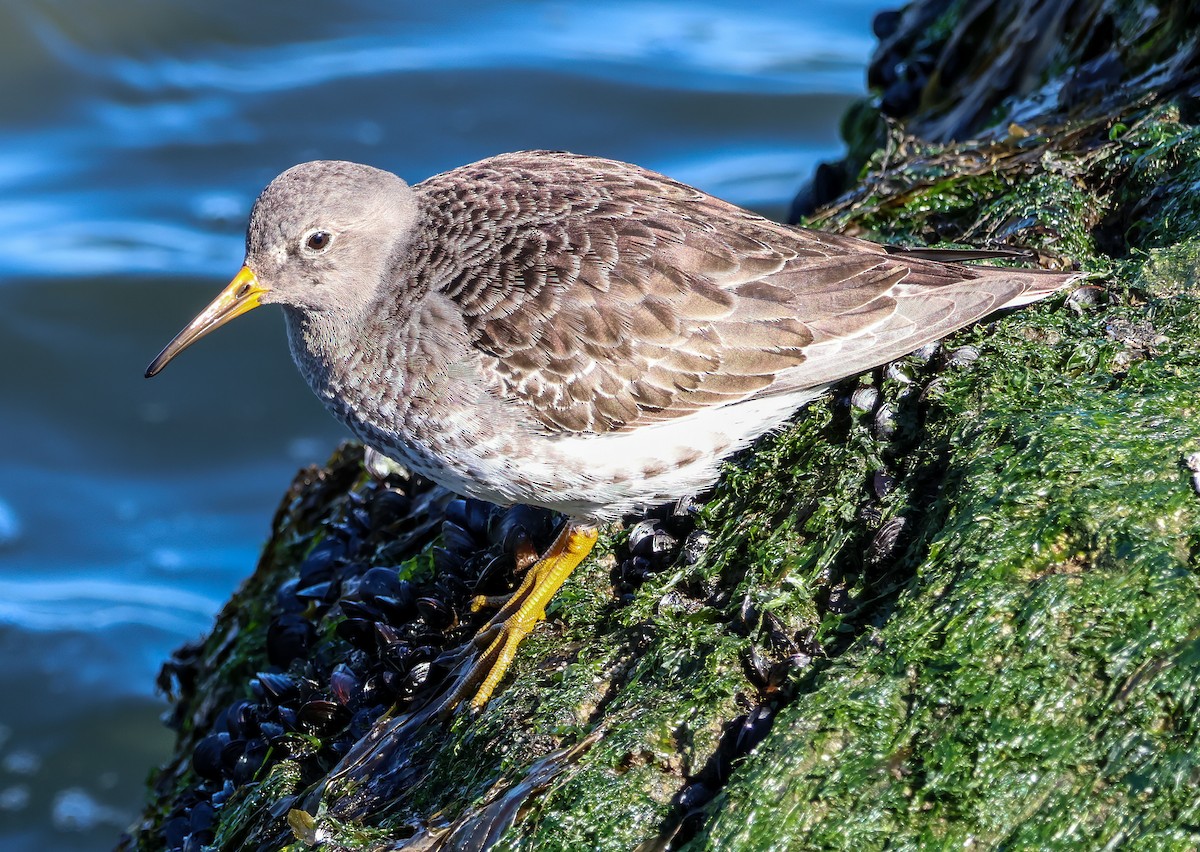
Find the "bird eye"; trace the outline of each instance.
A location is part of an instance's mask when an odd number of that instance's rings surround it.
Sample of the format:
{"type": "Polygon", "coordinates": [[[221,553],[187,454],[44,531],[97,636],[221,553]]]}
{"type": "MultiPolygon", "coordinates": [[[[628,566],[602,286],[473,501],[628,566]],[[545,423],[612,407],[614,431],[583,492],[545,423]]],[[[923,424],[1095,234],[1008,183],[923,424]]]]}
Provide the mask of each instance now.
{"type": "Polygon", "coordinates": [[[305,239],[305,246],[312,251],[322,251],[326,249],[332,241],[332,236],[329,232],[322,230],[316,230],[309,233],[305,239]]]}

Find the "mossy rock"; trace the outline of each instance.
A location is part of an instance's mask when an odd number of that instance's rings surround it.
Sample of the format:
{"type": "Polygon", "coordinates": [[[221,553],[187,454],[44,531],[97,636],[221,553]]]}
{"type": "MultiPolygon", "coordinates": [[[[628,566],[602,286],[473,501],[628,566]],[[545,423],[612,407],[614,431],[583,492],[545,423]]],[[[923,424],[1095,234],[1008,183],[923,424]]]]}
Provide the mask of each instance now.
{"type": "MultiPolygon", "coordinates": [[[[1200,845],[1200,495],[1192,456],[1200,450],[1200,223],[1193,189],[1200,181],[1200,128],[1191,122],[1187,79],[1139,88],[1131,70],[1122,100],[1067,114],[1054,108],[977,142],[930,145],[897,132],[867,162],[859,189],[811,219],[814,225],[902,242],[1021,243],[1052,265],[1078,264],[1090,279],[1080,292],[986,320],[933,347],[842,386],[731,463],[698,512],[658,515],[664,550],[638,564],[629,526],[611,528],[551,606],[548,620],[522,647],[510,677],[483,713],[409,725],[404,717],[439,674],[375,718],[356,696],[367,660],[342,608],[316,602],[294,616],[312,625],[304,658],[271,658],[275,600],[319,541],[354,536],[347,564],[390,566],[423,597],[421,640],[450,647],[468,638],[480,618],[464,605],[477,588],[459,580],[491,565],[491,583],[508,583],[512,543],[482,542],[478,556],[453,555],[462,532],[440,526],[449,496],[413,480],[368,478],[357,448],[342,450],[325,471],[307,471],[287,494],[259,570],[223,613],[207,643],[184,654],[167,673],[178,694],[179,756],[157,776],[143,827],[128,847],[165,849],[171,823],[222,790],[205,842],[221,849],[752,849],[985,847],[1189,849],[1200,845]],[[232,702],[264,704],[262,672],[305,682],[303,702],[325,712],[305,736],[282,737],[236,786],[197,773],[196,746],[228,721],[232,702]],[[401,492],[408,514],[367,533],[382,495],[401,492]]],[[[1060,56],[1044,67],[1042,85],[1075,72],[1085,57],[1060,56]]],[[[1139,21],[1121,4],[1118,26],[1139,21]]]]}

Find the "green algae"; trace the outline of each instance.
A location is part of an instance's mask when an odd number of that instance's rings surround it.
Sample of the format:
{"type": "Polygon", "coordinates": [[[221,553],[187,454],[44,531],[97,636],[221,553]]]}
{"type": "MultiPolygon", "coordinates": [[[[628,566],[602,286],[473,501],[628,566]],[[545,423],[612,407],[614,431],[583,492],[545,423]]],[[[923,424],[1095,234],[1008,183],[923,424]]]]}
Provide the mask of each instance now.
{"type": "MultiPolygon", "coordinates": [[[[1195,714],[1200,681],[1200,506],[1180,459],[1200,444],[1200,314],[1195,245],[1191,240],[1136,255],[1112,267],[1128,300],[1094,313],[1039,307],[956,336],[981,350],[971,369],[942,376],[923,414],[923,437],[898,467],[898,495],[917,472],[932,465],[942,470],[937,496],[923,511],[905,557],[914,572],[887,617],[800,688],[768,736],[709,809],[713,819],[692,843],[695,848],[749,849],[985,847],[1096,848],[1130,843],[1143,848],[1193,848],[1200,839],[1195,783],[1200,777],[1200,718],[1195,714]]],[[[1155,174],[1141,157],[1170,151],[1172,175],[1188,175],[1196,165],[1191,134],[1165,110],[1152,130],[1156,143],[1131,159],[1124,139],[1107,152],[1114,164],[1155,174]]],[[[1138,233],[1166,233],[1180,208],[1163,204],[1138,233]]],[[[1139,194],[1144,185],[1133,179],[1122,189],[1139,194]]],[[[1005,199],[991,199],[979,209],[992,211],[1005,199]]],[[[1126,209],[1119,193],[1112,207],[1126,209]]]]}
{"type": "Polygon", "coordinates": [[[1034,418],[990,407],[958,435],[947,469],[946,511],[922,564],[885,625],[842,657],[784,711],[771,734],[726,790],[704,844],[705,848],[901,848],[927,845],[1102,846],[1131,836],[1195,839],[1197,804],[1191,789],[1200,773],[1200,717],[1195,716],[1200,657],[1200,581],[1195,574],[1200,502],[1186,485],[1178,461],[1181,448],[1200,444],[1200,425],[1179,394],[1194,394],[1200,371],[1195,365],[1152,392],[1096,394],[1086,385],[1034,418]]]}

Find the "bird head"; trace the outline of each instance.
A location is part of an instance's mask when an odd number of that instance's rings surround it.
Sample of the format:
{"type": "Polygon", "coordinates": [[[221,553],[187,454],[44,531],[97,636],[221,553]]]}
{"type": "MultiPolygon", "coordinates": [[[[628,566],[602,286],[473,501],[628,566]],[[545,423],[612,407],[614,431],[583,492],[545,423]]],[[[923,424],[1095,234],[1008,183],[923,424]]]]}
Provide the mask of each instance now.
{"type": "Polygon", "coordinates": [[[163,350],[147,368],[146,377],[152,377],[185,348],[217,328],[262,304],[279,304],[304,313],[338,313],[351,321],[370,303],[389,268],[409,242],[416,221],[417,201],[411,187],[393,173],[344,161],[315,161],[297,165],[279,175],[264,189],[253,206],[247,232],[245,261],[235,277],[163,350]]]}

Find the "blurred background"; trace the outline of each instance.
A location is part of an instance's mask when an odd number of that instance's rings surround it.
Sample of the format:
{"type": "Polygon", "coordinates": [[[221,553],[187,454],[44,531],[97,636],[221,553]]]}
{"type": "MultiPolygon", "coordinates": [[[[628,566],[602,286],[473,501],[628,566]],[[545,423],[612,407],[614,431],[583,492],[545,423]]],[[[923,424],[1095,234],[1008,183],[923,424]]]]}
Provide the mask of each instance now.
{"type": "Polygon", "coordinates": [[[244,221],[256,193],[280,170],[308,158],[349,158],[392,170],[410,181],[502,151],[541,147],[602,155],[636,162],[778,219],[819,160],[840,156],[837,123],[848,102],[862,94],[877,0],[748,4],[737,0],[673,3],[650,0],[262,3],[180,0],[0,0],[0,850],[107,850],[140,809],[145,774],[168,755],[172,736],[158,721],[165,705],[154,689],[155,674],[173,648],[206,632],[217,609],[254,566],[274,508],[299,465],[323,461],[343,434],[302,384],[288,357],[279,312],[259,311],[202,342],[151,383],[141,377],[147,362],[240,267],[244,221]]]}

